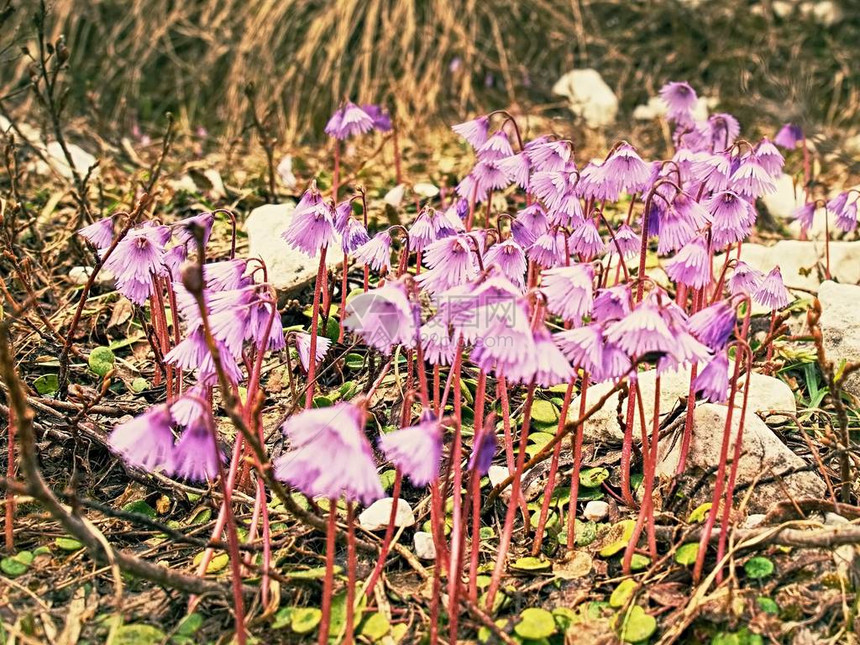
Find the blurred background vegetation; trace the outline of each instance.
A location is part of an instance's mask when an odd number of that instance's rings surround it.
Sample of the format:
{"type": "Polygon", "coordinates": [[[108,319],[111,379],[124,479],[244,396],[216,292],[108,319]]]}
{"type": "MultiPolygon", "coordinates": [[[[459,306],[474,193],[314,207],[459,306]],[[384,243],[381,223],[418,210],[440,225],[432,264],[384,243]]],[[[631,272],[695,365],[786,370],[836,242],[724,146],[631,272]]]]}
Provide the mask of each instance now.
{"type": "MultiPolygon", "coordinates": [[[[449,120],[499,107],[513,106],[528,114],[566,110],[564,101],[550,91],[556,79],[574,67],[595,67],[621,99],[622,115],[648,99],[667,80],[688,80],[704,95],[720,97],[720,109],[736,113],[745,123],[776,125],[790,120],[818,130],[856,129],[860,116],[860,11],[857,0],[814,2],[727,0],[89,0],[55,0],[47,4],[46,37],[51,43],[64,34],[69,53],[67,114],[88,117],[106,134],[158,122],[166,111],[174,112],[186,126],[234,137],[249,127],[250,115],[245,89],[253,83],[259,113],[290,142],[301,143],[320,135],[324,121],[342,98],[387,104],[405,127],[449,120]]],[[[39,9],[36,0],[7,0],[1,79],[4,107],[13,112],[30,112],[28,60],[21,47],[34,48],[33,14],[39,9]]]]}

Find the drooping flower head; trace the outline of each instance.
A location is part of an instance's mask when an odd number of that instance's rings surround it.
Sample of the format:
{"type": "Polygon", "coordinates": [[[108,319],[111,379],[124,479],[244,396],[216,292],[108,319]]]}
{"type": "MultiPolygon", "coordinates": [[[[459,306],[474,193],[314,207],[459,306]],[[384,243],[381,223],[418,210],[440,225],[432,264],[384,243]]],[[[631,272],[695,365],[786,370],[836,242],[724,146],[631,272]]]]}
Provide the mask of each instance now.
{"type": "Polygon", "coordinates": [[[689,318],[688,327],[690,333],[712,350],[717,351],[724,349],[730,338],[736,324],[736,312],[729,302],[721,300],[695,313],[689,318]]]}
{"type": "Polygon", "coordinates": [[[359,248],[370,241],[370,238],[367,230],[361,222],[353,218],[349,218],[346,222],[344,231],[341,234],[341,249],[345,255],[351,255],[359,248]]]}
{"type": "Polygon", "coordinates": [[[473,442],[472,451],[468,464],[468,469],[477,473],[480,477],[486,475],[492,465],[492,461],[497,447],[497,442],[495,426],[495,416],[491,413],[486,418],[482,428],[477,431],[473,442]]]}
{"type": "Polygon", "coordinates": [[[568,255],[567,244],[567,239],[563,231],[556,229],[547,232],[537,237],[533,244],[527,249],[527,254],[530,259],[543,268],[548,268],[564,264],[565,260],[568,255]]]}
{"type": "Polygon", "coordinates": [[[524,250],[513,238],[508,238],[502,242],[494,245],[488,250],[484,257],[485,266],[496,266],[514,284],[521,289],[525,286],[525,275],[527,268],[527,262],[524,250]]]}
{"type": "Polygon", "coordinates": [[[738,295],[745,294],[750,296],[758,290],[764,277],[764,274],[748,264],[742,261],[738,261],[728,282],[730,293],[733,295],[738,295]]]}
{"type": "Polygon", "coordinates": [[[379,446],[387,460],[391,462],[407,476],[415,486],[422,487],[434,481],[439,475],[442,453],[442,427],[440,422],[432,412],[426,411],[417,425],[400,429],[383,435],[379,439],[379,446]]]}
{"type": "Polygon", "coordinates": [[[598,230],[594,219],[590,218],[576,227],[570,237],[569,242],[571,251],[577,253],[583,261],[588,261],[601,255],[605,252],[606,246],[598,230]]]}
{"type": "Polygon", "coordinates": [[[726,401],[728,397],[729,380],[728,369],[730,368],[726,351],[719,351],[705,366],[697,375],[692,387],[702,399],[714,403],[721,403],[726,401]]]}
{"type": "Polygon", "coordinates": [[[433,293],[443,291],[470,281],[477,277],[479,267],[475,251],[477,240],[467,234],[459,234],[440,239],[432,243],[425,249],[423,259],[424,263],[430,270],[420,274],[416,279],[428,292],[433,293]]]}
{"type": "Polygon", "coordinates": [[[309,496],[336,499],[343,497],[348,501],[358,501],[364,504],[369,504],[383,496],[384,492],[376,470],[371,447],[363,431],[364,412],[354,404],[341,402],[327,408],[307,410],[293,416],[283,425],[283,431],[290,441],[290,449],[273,462],[275,476],[309,496]]]}
{"type": "Polygon", "coordinates": [[[186,479],[190,481],[202,481],[213,480],[219,475],[219,462],[223,458],[213,439],[214,422],[208,412],[193,420],[183,432],[176,444],[173,451],[170,468],[174,476],[186,479]]]}
{"type": "Polygon", "coordinates": [[[373,129],[374,125],[374,119],[364,110],[351,102],[348,101],[334,113],[328,122],[325,128],[326,133],[336,139],[343,140],[355,135],[366,133],[373,129]]]}
{"type": "Polygon", "coordinates": [[[692,288],[700,289],[710,283],[711,277],[711,264],[709,254],[704,239],[700,237],[696,237],[682,247],[678,253],[664,264],[664,268],[667,274],[674,281],[692,288]]]}
{"type": "Polygon", "coordinates": [[[452,130],[464,139],[476,150],[483,146],[487,139],[489,130],[489,117],[482,116],[475,119],[456,125],[452,126],[452,130]]]}
{"type": "Polygon", "coordinates": [[[607,341],[603,334],[602,327],[596,323],[578,328],[563,331],[554,335],[554,341],[566,357],[572,362],[573,366],[588,373],[591,382],[597,383],[622,377],[631,367],[630,359],[625,352],[615,345],[607,341]]]}
{"type": "Polygon", "coordinates": [[[797,145],[803,141],[804,135],[802,128],[800,126],[790,123],[785,123],[774,138],[774,143],[779,146],[791,150],[797,147],[797,145]]]}
{"type": "Polygon", "coordinates": [[[361,109],[372,119],[373,129],[379,132],[389,132],[392,128],[391,116],[382,106],[374,104],[362,104],[361,109]]]}
{"type": "Polygon", "coordinates": [[[314,182],[304,194],[293,212],[289,225],[283,234],[284,239],[292,246],[313,258],[323,249],[331,245],[336,240],[336,232],[334,226],[334,214],[332,208],[324,199],[314,182]]]}
{"type": "Polygon", "coordinates": [[[763,279],[758,289],[752,296],[755,301],[773,311],[779,310],[784,308],[791,302],[792,298],[784,285],[779,267],[774,267],[763,279]]]}
{"type": "Polygon", "coordinates": [[[152,407],[140,416],[115,427],[108,439],[108,445],[130,465],[149,471],[153,471],[158,468],[169,469],[173,450],[172,418],[168,407],[164,403],[152,407]]]}
{"type": "Polygon", "coordinates": [[[692,121],[692,113],[696,106],[698,99],[696,93],[688,83],[684,82],[669,82],[661,88],[660,95],[667,107],[667,115],[670,120],[688,123],[692,121]]]}
{"type": "MultiPolygon", "coordinates": [[[[296,332],[294,336],[296,344],[296,348],[302,368],[307,372],[310,365],[310,353],[311,335],[303,332],[296,332]]],[[[316,362],[319,363],[324,359],[331,345],[331,340],[324,336],[318,336],[316,348],[316,362]]]]}
{"type": "Polygon", "coordinates": [[[542,387],[550,387],[571,381],[574,375],[573,369],[565,356],[556,345],[551,334],[544,324],[539,323],[533,334],[536,363],[533,379],[534,383],[542,387]]]}
{"type": "Polygon", "coordinates": [[[163,276],[167,274],[167,269],[164,264],[165,244],[170,235],[169,229],[165,226],[143,226],[129,232],[116,246],[112,254],[105,260],[104,268],[114,274],[117,289],[136,304],[143,305],[150,293],[152,282],[152,276],[163,276]]]}
{"type": "Polygon", "coordinates": [[[593,301],[593,280],[594,272],[591,264],[573,264],[544,270],[541,275],[541,290],[545,296],[547,310],[575,326],[579,326],[582,322],[583,318],[591,313],[593,301]]]}
{"type": "Polygon", "coordinates": [[[78,234],[85,238],[91,243],[100,251],[108,249],[113,241],[113,217],[106,217],[78,230],[78,234]]]}
{"type": "Polygon", "coordinates": [[[392,240],[389,232],[386,230],[378,233],[366,243],[355,250],[353,254],[354,258],[359,262],[369,266],[375,271],[379,272],[383,270],[388,271],[391,269],[391,246],[392,240]]]}
{"type": "Polygon", "coordinates": [[[414,306],[409,300],[406,290],[402,283],[397,281],[389,281],[380,287],[354,297],[348,302],[345,313],[344,326],[358,334],[365,343],[386,354],[390,353],[393,347],[397,345],[413,346],[416,339],[416,323],[414,306]]]}

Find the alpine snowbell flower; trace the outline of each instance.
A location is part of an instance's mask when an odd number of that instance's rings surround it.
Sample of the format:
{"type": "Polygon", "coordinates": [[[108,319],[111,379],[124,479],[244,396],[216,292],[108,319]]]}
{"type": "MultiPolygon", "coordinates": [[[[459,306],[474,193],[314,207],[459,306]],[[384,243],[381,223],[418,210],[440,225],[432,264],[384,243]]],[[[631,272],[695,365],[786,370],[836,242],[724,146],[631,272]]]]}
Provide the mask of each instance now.
{"type": "Polygon", "coordinates": [[[391,270],[391,237],[389,231],[383,231],[376,234],[373,238],[363,245],[356,249],[353,253],[354,258],[359,262],[370,266],[373,270],[378,272],[391,270]]]}
{"type": "Polygon", "coordinates": [[[173,451],[170,469],[173,475],[191,481],[201,481],[214,480],[219,473],[219,462],[222,456],[216,446],[213,436],[214,429],[213,422],[208,413],[193,420],[183,432],[176,444],[173,451]]]}
{"type": "Polygon", "coordinates": [[[274,461],[274,475],[309,496],[360,502],[366,505],[384,496],[384,491],[378,477],[371,447],[363,431],[363,412],[351,403],[338,403],[328,408],[306,410],[288,419],[282,429],[290,441],[290,450],[274,461]]]}
{"type": "Polygon", "coordinates": [[[803,130],[799,126],[789,123],[785,123],[774,138],[775,144],[786,149],[792,150],[796,148],[798,144],[802,142],[804,138],[803,130]]]}
{"type": "Polygon", "coordinates": [[[284,239],[292,246],[310,257],[315,257],[322,249],[331,245],[336,236],[334,225],[332,208],[324,200],[322,195],[314,184],[304,194],[293,212],[289,225],[283,234],[284,239]]]}
{"type": "Polygon", "coordinates": [[[774,267],[764,278],[759,287],[753,295],[753,299],[760,304],[772,311],[776,311],[784,308],[791,302],[792,298],[784,285],[779,267],[774,267]]]}
{"type": "Polygon", "coordinates": [[[664,269],[671,279],[678,283],[694,288],[699,289],[709,284],[711,277],[711,264],[708,251],[704,240],[700,237],[696,237],[682,247],[678,253],[664,264],[664,269]]]}
{"type": "Polygon", "coordinates": [[[328,122],[325,128],[326,133],[336,139],[340,140],[344,140],[354,135],[366,133],[372,130],[374,126],[374,119],[364,110],[351,102],[347,102],[335,112],[328,122]]]}
{"type": "Polygon", "coordinates": [[[407,295],[405,288],[400,282],[391,281],[380,287],[356,296],[348,303],[345,313],[344,326],[359,335],[365,343],[388,355],[395,345],[413,346],[416,339],[416,324],[414,308],[407,295]]]}
{"type": "Polygon", "coordinates": [[[693,388],[702,399],[714,403],[721,403],[726,401],[728,397],[729,379],[729,362],[725,351],[719,351],[712,360],[708,362],[705,366],[697,375],[693,383],[693,388]]]}
{"type": "Polygon", "coordinates": [[[667,115],[670,120],[679,122],[681,124],[687,124],[692,122],[692,113],[697,104],[698,98],[696,93],[688,83],[684,82],[669,82],[660,89],[660,95],[667,107],[667,115]]]}
{"type": "Polygon", "coordinates": [[[113,217],[106,217],[78,230],[78,234],[87,239],[98,251],[103,251],[110,247],[113,240],[113,217]]]}
{"type": "Polygon", "coordinates": [[[590,264],[576,264],[569,266],[556,267],[544,270],[541,275],[541,292],[546,296],[546,309],[576,327],[582,324],[583,318],[590,315],[593,302],[593,270],[590,264]]]}
{"type": "Polygon", "coordinates": [[[384,434],[379,439],[379,446],[388,461],[400,469],[416,487],[423,487],[435,480],[439,475],[442,453],[442,425],[432,412],[425,411],[420,422],[416,425],[384,434]]]}
{"type": "Polygon", "coordinates": [[[688,329],[695,337],[713,351],[719,351],[725,348],[733,332],[736,322],[736,316],[734,308],[728,302],[721,300],[709,306],[694,314],[688,319],[688,329]]]}
{"type": "MultiPolygon", "coordinates": [[[[311,339],[310,334],[302,332],[298,332],[294,334],[299,361],[306,372],[310,364],[310,343],[311,339]]],[[[316,362],[319,363],[324,359],[331,345],[331,340],[324,336],[318,336],[317,340],[316,355],[316,362]]]]}
{"type": "Polygon", "coordinates": [[[108,445],[130,465],[149,471],[159,468],[170,470],[173,446],[173,435],[171,430],[172,420],[169,408],[164,403],[151,408],[141,415],[115,427],[108,439],[108,445]]]}
{"type": "Polygon", "coordinates": [[[482,116],[475,119],[453,126],[452,130],[464,139],[476,150],[483,146],[487,140],[489,129],[489,117],[482,116]]]}

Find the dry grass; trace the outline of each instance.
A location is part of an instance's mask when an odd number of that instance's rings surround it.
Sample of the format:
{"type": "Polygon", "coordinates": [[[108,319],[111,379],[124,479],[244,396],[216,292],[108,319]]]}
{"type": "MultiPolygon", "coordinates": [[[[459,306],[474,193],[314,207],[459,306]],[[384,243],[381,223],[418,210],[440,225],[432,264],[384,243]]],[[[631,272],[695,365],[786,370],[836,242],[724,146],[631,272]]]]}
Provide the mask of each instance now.
{"type": "MultiPolygon", "coordinates": [[[[148,123],[170,109],[189,125],[202,124],[234,136],[247,125],[248,108],[243,89],[252,81],[258,89],[259,109],[269,111],[273,126],[289,140],[321,129],[321,123],[341,98],[388,103],[402,119],[420,124],[426,117],[515,105],[528,109],[554,102],[550,89],[557,76],[575,66],[595,66],[618,92],[625,107],[632,107],[669,78],[686,78],[710,94],[722,97],[724,106],[760,120],[795,119],[834,128],[858,121],[858,69],[853,60],[860,35],[860,20],[851,0],[843,0],[843,20],[829,28],[799,16],[777,18],[765,0],[754,13],[750,1],[703,2],[695,9],[680,0],[334,0],[55,0],[51,8],[51,35],[65,34],[72,53],[72,108],[96,110],[105,122],[127,128],[137,121],[148,123]]],[[[29,38],[29,1],[18,8],[19,40],[29,38]]],[[[23,64],[0,69],[7,88],[25,75],[23,64]]]]}

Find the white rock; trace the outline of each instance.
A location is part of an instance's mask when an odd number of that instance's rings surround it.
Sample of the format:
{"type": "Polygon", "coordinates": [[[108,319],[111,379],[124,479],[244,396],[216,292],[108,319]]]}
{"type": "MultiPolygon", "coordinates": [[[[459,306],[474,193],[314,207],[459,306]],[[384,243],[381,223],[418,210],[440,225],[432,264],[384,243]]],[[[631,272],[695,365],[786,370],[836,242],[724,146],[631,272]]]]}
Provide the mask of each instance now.
{"type": "MultiPolygon", "coordinates": [[[[290,221],[295,205],[291,203],[264,205],[254,209],[250,214],[244,224],[248,237],[249,248],[248,256],[261,258],[266,264],[269,282],[278,289],[287,290],[294,289],[314,280],[318,269],[318,259],[309,257],[288,245],[282,236],[290,221]]],[[[328,249],[326,257],[327,266],[334,268],[341,264],[343,257],[339,244],[328,249]]],[[[262,281],[261,271],[255,274],[262,281]]]]}
{"type": "MultiPolygon", "coordinates": [[[[68,180],[74,179],[74,175],[60,144],[53,140],[45,146],[37,145],[50,164],[50,169],[44,161],[38,160],[35,167],[37,174],[50,174],[51,168],[68,180]]],[[[90,170],[98,161],[94,156],[84,150],[79,145],[67,143],[67,147],[74,167],[83,178],[90,170]]],[[[92,176],[97,176],[99,172],[98,166],[92,171],[92,176]]]]}
{"type": "Polygon", "coordinates": [[[213,168],[208,168],[201,173],[210,184],[210,196],[214,199],[220,199],[225,197],[227,193],[223,180],[219,172],[213,168]]]}
{"type": "Polygon", "coordinates": [[[582,117],[588,126],[594,128],[607,126],[614,123],[618,110],[618,99],[596,70],[588,68],[570,71],[561,77],[553,86],[553,93],[568,98],[571,111],[578,116],[582,117]]]}
{"type": "Polygon", "coordinates": [[[607,502],[596,500],[594,500],[587,503],[583,511],[583,515],[586,520],[597,522],[602,520],[608,515],[609,505],[607,502]]]}
{"type": "MultiPolygon", "coordinates": [[[[823,309],[819,322],[821,328],[825,352],[828,359],[837,365],[843,360],[850,362],[860,361],[860,328],[857,323],[860,319],[860,286],[841,284],[826,280],[821,285],[817,295],[823,309]]],[[[843,389],[860,398],[860,373],[855,372],[848,376],[843,389]]]]}
{"type": "MultiPolygon", "coordinates": [[[[88,282],[89,278],[93,271],[93,267],[76,266],[69,270],[68,276],[75,285],[83,286],[88,282]]],[[[95,284],[106,284],[112,282],[114,278],[113,274],[105,269],[101,269],[95,279],[95,284]]]]}
{"type": "Polygon", "coordinates": [[[768,211],[772,215],[776,218],[784,220],[789,220],[793,219],[795,210],[799,207],[803,205],[804,201],[803,191],[800,187],[796,187],[794,180],[790,175],[783,173],[775,179],[776,191],[761,198],[768,211]]]}
{"type": "MultiPolygon", "coordinates": [[[[748,415],[775,410],[796,413],[796,402],[790,387],[779,379],[753,372],[748,400],[748,415]]],[[[597,413],[584,423],[584,436],[586,441],[618,443],[623,439],[623,422],[627,412],[627,399],[623,402],[619,412],[619,396],[616,392],[597,413]]],[[[691,374],[690,367],[666,372],[661,375],[660,400],[660,415],[664,416],[672,411],[682,397],[688,397],[691,374]]],[[[641,393],[646,427],[650,433],[653,419],[656,384],[656,370],[639,373],[639,389],[641,393]]],[[[590,386],[586,394],[586,409],[590,408],[614,386],[610,381],[590,386]]],[[[577,396],[571,403],[568,419],[575,420],[579,415],[581,397],[577,396]]],[[[634,409],[634,442],[641,436],[638,405],[634,409]]],[[[747,381],[744,375],[738,383],[743,384],[747,381]]],[[[740,405],[742,398],[738,397],[736,405],[740,405]]],[[[735,369],[730,361],[730,370],[735,369]]]]}
{"type": "MultiPolygon", "coordinates": [[[[378,500],[372,504],[360,514],[358,518],[360,526],[366,530],[371,531],[375,531],[385,529],[388,525],[394,500],[390,497],[386,497],[378,500]]],[[[414,513],[410,505],[404,499],[398,499],[394,525],[398,528],[413,526],[416,522],[414,513]]]]}
{"type": "Polygon", "coordinates": [[[438,187],[429,183],[417,183],[412,188],[413,192],[420,197],[428,198],[432,198],[438,195],[440,191],[438,187]]]}
{"type": "MultiPolygon", "coordinates": [[[[784,500],[789,493],[793,498],[818,497],[823,494],[825,486],[822,480],[812,472],[806,471],[785,475],[780,482],[761,482],[762,478],[766,479],[806,465],[803,459],[782,443],[760,418],[753,414],[747,414],[743,433],[741,457],[738,462],[737,485],[756,481],[748,508],[753,512],[765,512],[775,502],[784,500]]],[[[728,411],[728,406],[712,404],[700,404],[695,410],[693,436],[687,461],[687,472],[693,475],[706,472],[718,464],[728,411]]],[[[672,476],[676,471],[680,457],[681,441],[668,438],[660,443],[660,452],[656,469],[658,475],[672,476]]],[[[729,447],[729,460],[733,455],[740,414],[733,414],[729,447]]],[[[738,504],[741,496],[737,495],[734,500],[738,504]]]]}
{"type": "Polygon", "coordinates": [[[748,529],[755,528],[762,524],[766,517],[766,514],[762,513],[755,513],[747,516],[743,523],[743,527],[748,529]]]}
{"type": "Polygon", "coordinates": [[[288,155],[281,159],[276,169],[278,176],[284,186],[291,191],[296,190],[298,185],[298,181],[292,170],[292,157],[288,155]]]}
{"type": "Polygon", "coordinates": [[[428,560],[434,560],[436,557],[436,549],[432,534],[424,531],[415,532],[413,540],[415,554],[419,559],[428,560]]]}
{"type": "MultiPolygon", "coordinates": [[[[488,472],[488,477],[492,486],[497,486],[507,479],[509,477],[510,473],[507,467],[496,465],[491,465],[488,472]]],[[[505,490],[509,490],[510,486],[505,490]]]]}
{"type": "MultiPolygon", "coordinates": [[[[649,98],[648,103],[637,106],[634,110],[632,115],[633,119],[643,121],[656,119],[665,116],[667,112],[667,107],[662,98],[657,96],[649,98]]],[[[707,120],[709,113],[709,106],[717,104],[715,100],[707,97],[699,97],[696,105],[693,110],[693,116],[696,121],[702,121],[707,120]]]]}
{"type": "Polygon", "coordinates": [[[825,524],[829,526],[833,526],[850,524],[849,520],[843,516],[835,513],[830,512],[826,512],[824,516],[825,518],[825,524]]]}
{"type": "Polygon", "coordinates": [[[404,184],[399,184],[387,192],[383,199],[384,202],[397,209],[402,203],[404,198],[406,187],[404,184]]]}

